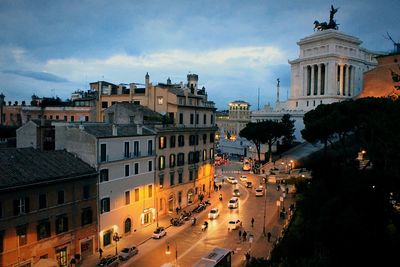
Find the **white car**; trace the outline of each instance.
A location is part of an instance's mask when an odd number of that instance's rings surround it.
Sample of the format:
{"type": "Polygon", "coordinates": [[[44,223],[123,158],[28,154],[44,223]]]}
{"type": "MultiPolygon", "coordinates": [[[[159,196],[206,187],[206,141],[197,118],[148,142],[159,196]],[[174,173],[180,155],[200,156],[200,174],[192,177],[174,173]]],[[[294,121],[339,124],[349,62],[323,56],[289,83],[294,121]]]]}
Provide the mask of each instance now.
{"type": "Polygon", "coordinates": [[[246,182],[247,180],[247,176],[245,175],[241,175],[240,178],[241,181],[246,182]]]}
{"type": "Polygon", "coordinates": [[[208,218],[211,219],[215,219],[219,216],[219,212],[218,208],[213,208],[213,210],[212,208],[208,214],[208,218]]]}
{"type": "Polygon", "coordinates": [[[257,189],[256,187],[255,194],[257,196],[263,196],[264,195],[264,191],[262,187],[258,187],[257,189]]]}
{"type": "Polygon", "coordinates": [[[238,219],[232,219],[234,220],[229,220],[228,225],[228,230],[234,230],[239,228],[242,227],[242,222],[238,219]]]}
{"type": "Polygon", "coordinates": [[[236,179],[233,177],[227,177],[227,181],[232,184],[237,184],[238,183],[236,179]]]}
{"type": "Polygon", "coordinates": [[[138,248],[136,246],[130,245],[132,246],[128,246],[124,248],[123,248],[119,254],[119,259],[122,260],[127,260],[131,257],[137,254],[138,254],[138,248]]]}
{"type": "Polygon", "coordinates": [[[153,233],[152,237],[156,239],[160,239],[162,237],[166,235],[166,231],[164,227],[158,227],[153,233]]]}
{"type": "Polygon", "coordinates": [[[237,197],[233,197],[229,200],[228,207],[228,208],[235,209],[233,208],[238,208],[239,203],[239,199],[237,197]]]}

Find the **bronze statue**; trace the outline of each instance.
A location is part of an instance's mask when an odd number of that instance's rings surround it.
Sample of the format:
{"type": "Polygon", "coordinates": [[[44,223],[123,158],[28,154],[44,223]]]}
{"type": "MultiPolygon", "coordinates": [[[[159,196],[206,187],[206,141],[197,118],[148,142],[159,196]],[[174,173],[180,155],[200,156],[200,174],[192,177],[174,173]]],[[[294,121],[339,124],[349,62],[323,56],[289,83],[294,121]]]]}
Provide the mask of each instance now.
{"type": "Polygon", "coordinates": [[[316,20],[314,22],[314,30],[321,31],[329,29],[333,29],[338,30],[338,25],[334,19],[334,16],[337,12],[339,8],[334,8],[332,4],[331,6],[329,22],[330,23],[325,22],[321,22],[321,23],[316,20]]]}

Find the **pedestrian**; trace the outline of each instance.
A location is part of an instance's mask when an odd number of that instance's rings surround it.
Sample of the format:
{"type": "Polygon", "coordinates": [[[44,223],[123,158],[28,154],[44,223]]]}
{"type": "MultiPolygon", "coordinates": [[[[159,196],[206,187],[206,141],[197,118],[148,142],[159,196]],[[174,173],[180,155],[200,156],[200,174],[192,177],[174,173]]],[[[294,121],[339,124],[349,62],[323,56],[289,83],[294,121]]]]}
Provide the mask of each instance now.
{"type": "Polygon", "coordinates": [[[289,190],[288,186],[286,186],[286,190],[285,188],[286,192],[287,195],[289,191],[289,190]]]}
{"type": "Polygon", "coordinates": [[[242,235],[243,237],[243,241],[246,241],[247,239],[246,240],[247,234],[246,230],[245,232],[244,230],[242,235]]]}
{"type": "Polygon", "coordinates": [[[267,239],[269,243],[272,235],[269,231],[267,234],[267,239]]]}
{"type": "Polygon", "coordinates": [[[179,211],[179,207],[176,207],[176,213],[178,216],[179,211]]]}
{"type": "Polygon", "coordinates": [[[253,217],[251,220],[251,225],[253,228],[254,224],[255,219],[253,217]]]}
{"type": "Polygon", "coordinates": [[[222,184],[224,184],[224,178],[222,178],[222,184]]]}
{"type": "Polygon", "coordinates": [[[99,256],[100,260],[102,257],[103,251],[100,247],[99,249],[99,253],[100,257],[99,256]]]}
{"type": "Polygon", "coordinates": [[[222,187],[222,186],[221,183],[218,187],[220,191],[222,187]]]}
{"type": "Polygon", "coordinates": [[[247,263],[250,259],[250,254],[248,251],[245,255],[245,256],[247,263]]]}
{"type": "Polygon", "coordinates": [[[242,233],[242,231],[240,229],[238,233],[239,237],[240,242],[241,241],[242,233]]]}

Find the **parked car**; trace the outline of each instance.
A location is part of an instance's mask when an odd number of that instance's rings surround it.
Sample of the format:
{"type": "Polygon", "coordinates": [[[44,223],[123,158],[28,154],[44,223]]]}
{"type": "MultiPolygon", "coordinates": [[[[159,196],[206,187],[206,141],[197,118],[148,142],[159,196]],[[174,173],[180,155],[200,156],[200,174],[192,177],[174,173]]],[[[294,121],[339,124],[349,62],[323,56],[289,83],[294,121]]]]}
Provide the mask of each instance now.
{"type": "Polygon", "coordinates": [[[166,235],[166,231],[164,227],[158,227],[153,233],[152,237],[156,239],[160,239],[162,237],[166,235]]]}
{"type": "Polygon", "coordinates": [[[119,265],[118,258],[116,255],[107,255],[107,256],[101,259],[97,266],[106,267],[115,267],[119,265]]]}
{"type": "Polygon", "coordinates": [[[246,183],[246,188],[252,188],[252,182],[248,181],[246,183]]]}
{"type": "Polygon", "coordinates": [[[228,225],[228,230],[234,230],[239,228],[242,227],[242,222],[238,219],[232,219],[234,220],[229,220],[228,225]]]}
{"type": "Polygon", "coordinates": [[[233,208],[231,209],[238,208],[239,202],[238,204],[239,200],[237,197],[233,197],[229,200],[228,207],[229,208],[233,208]]]}
{"type": "Polygon", "coordinates": [[[232,184],[237,184],[238,183],[236,179],[233,177],[227,177],[227,181],[232,184]]]}
{"type": "Polygon", "coordinates": [[[218,208],[213,208],[213,210],[212,208],[208,214],[208,218],[211,219],[215,219],[219,216],[219,212],[218,208]]]}
{"type": "Polygon", "coordinates": [[[257,189],[256,187],[255,194],[257,196],[263,196],[264,195],[264,191],[262,187],[258,187],[257,189]]]}
{"type": "Polygon", "coordinates": [[[119,259],[122,260],[127,260],[133,256],[137,254],[138,254],[138,248],[136,246],[132,245],[130,246],[126,246],[128,247],[123,248],[119,254],[119,259]]]}
{"type": "Polygon", "coordinates": [[[238,188],[234,188],[236,189],[233,189],[233,193],[232,193],[234,197],[240,197],[240,192],[238,188]]]}
{"type": "Polygon", "coordinates": [[[245,175],[241,175],[240,178],[241,181],[247,181],[247,176],[245,175]]]}

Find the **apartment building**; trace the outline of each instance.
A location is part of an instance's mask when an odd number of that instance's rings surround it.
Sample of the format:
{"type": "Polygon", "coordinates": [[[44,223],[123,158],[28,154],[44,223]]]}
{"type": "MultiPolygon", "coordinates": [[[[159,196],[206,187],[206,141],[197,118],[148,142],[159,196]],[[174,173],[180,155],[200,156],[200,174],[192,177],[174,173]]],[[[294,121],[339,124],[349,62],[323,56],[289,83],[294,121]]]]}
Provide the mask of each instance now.
{"type": "Polygon", "coordinates": [[[143,115],[138,112],[131,116],[135,122],[142,122],[135,124],[89,123],[73,124],[56,124],[56,149],[64,149],[76,155],[99,171],[98,183],[99,227],[99,247],[111,246],[114,235],[123,236],[132,234],[136,231],[156,221],[154,177],[155,167],[155,131],[143,126],[143,115]]]}
{"type": "Polygon", "coordinates": [[[77,262],[89,255],[94,254],[97,249],[97,171],[73,155],[65,151],[42,151],[31,148],[25,148],[19,149],[9,148],[0,150],[0,266],[32,266],[45,260],[52,263],[56,266],[70,266],[71,260],[77,262]]]}

